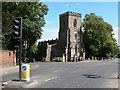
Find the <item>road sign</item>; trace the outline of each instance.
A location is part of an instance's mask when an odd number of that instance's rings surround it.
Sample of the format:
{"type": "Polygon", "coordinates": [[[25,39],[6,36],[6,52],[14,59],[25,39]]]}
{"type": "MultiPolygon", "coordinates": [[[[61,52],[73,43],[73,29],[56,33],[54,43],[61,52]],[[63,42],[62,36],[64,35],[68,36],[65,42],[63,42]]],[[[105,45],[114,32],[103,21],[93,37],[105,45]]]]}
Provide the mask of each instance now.
{"type": "Polygon", "coordinates": [[[26,70],[26,66],[24,66],[23,65],[22,70],[26,70]]]}

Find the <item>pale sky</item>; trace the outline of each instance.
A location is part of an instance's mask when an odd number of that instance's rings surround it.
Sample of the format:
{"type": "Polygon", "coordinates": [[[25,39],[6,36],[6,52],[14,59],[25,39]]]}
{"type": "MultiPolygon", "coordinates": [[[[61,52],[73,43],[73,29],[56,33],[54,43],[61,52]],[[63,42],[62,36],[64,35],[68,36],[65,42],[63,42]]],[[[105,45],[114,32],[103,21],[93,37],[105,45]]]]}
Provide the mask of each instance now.
{"type": "MultiPolygon", "coordinates": [[[[107,22],[112,25],[114,31],[112,33],[116,34],[112,37],[116,38],[116,39],[118,43],[118,3],[117,1],[119,0],[114,0],[114,3],[113,0],[110,0],[112,2],[93,2],[96,0],[91,0],[91,2],[86,2],[89,0],[84,0],[84,2],[81,2],[82,0],[80,2],[76,2],[76,0],[73,3],[73,0],[67,0],[69,2],[55,2],[55,0],[49,0],[52,2],[47,2],[44,0],[44,2],[43,3],[47,5],[49,9],[48,13],[45,17],[46,23],[44,28],[43,26],[43,33],[41,39],[37,41],[51,40],[52,39],[58,38],[59,24],[59,14],[61,14],[65,12],[70,11],[81,13],[82,17],[82,21],[84,19],[85,15],[85,14],[94,13],[98,16],[100,16],[107,22]],[[71,8],[68,7],[70,4],[71,8]]],[[[104,0],[104,1],[108,1],[109,0],[104,0]]],[[[101,0],[97,0],[95,1],[99,1],[101,0]]],[[[65,0],[63,0],[65,1],[67,1],[65,0]]]]}

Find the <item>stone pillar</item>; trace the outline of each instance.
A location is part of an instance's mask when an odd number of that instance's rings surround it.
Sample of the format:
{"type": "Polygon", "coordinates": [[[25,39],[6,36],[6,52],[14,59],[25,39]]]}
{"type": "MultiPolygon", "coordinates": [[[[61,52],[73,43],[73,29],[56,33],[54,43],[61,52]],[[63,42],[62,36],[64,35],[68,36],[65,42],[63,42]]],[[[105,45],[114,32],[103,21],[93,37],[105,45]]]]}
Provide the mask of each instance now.
{"type": "Polygon", "coordinates": [[[83,60],[85,60],[85,51],[83,54],[83,60]]]}
{"type": "Polygon", "coordinates": [[[66,47],[66,63],[68,60],[68,49],[66,47]]]}
{"type": "Polygon", "coordinates": [[[94,57],[92,55],[92,60],[94,60],[94,57]]]}
{"type": "Polygon", "coordinates": [[[51,44],[50,46],[47,42],[47,46],[46,57],[46,61],[50,62],[48,61],[50,61],[51,53],[51,44]]]}
{"type": "Polygon", "coordinates": [[[63,58],[62,62],[65,62],[65,54],[63,54],[63,58]]]}

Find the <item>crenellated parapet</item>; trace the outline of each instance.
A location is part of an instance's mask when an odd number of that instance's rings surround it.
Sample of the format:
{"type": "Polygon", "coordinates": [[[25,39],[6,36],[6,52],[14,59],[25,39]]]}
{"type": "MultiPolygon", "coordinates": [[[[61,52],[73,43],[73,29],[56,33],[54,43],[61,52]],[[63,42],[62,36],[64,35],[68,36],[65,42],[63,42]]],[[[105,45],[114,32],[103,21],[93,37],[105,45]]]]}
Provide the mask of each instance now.
{"type": "Polygon", "coordinates": [[[60,17],[67,15],[65,14],[71,15],[75,15],[81,17],[81,14],[76,12],[68,11],[62,14],[60,14],[60,17]]]}

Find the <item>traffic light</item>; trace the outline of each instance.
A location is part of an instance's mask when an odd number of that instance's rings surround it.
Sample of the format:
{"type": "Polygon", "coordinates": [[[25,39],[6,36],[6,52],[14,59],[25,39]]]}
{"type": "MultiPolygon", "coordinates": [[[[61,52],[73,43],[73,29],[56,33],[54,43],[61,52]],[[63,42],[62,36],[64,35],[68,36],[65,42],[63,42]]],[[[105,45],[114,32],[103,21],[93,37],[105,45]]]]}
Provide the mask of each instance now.
{"type": "Polygon", "coordinates": [[[13,27],[14,31],[13,32],[13,38],[15,39],[19,39],[23,36],[21,36],[22,29],[21,31],[22,27],[22,18],[20,17],[16,17],[13,21],[13,27]]]}
{"type": "Polygon", "coordinates": [[[27,47],[27,40],[23,40],[23,48],[26,49],[27,47]]]}
{"type": "Polygon", "coordinates": [[[21,69],[22,61],[22,17],[16,17],[15,19],[14,17],[13,24],[13,30],[14,28],[13,33],[13,37],[16,42],[20,44],[18,44],[19,54],[19,79],[21,82],[22,78],[22,73],[21,69]]]}

